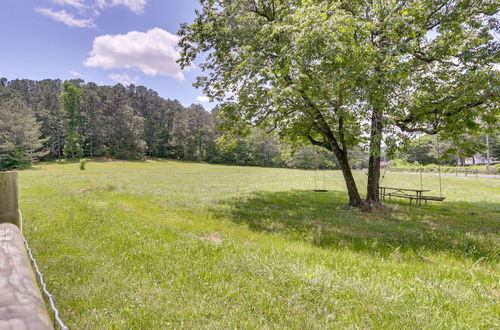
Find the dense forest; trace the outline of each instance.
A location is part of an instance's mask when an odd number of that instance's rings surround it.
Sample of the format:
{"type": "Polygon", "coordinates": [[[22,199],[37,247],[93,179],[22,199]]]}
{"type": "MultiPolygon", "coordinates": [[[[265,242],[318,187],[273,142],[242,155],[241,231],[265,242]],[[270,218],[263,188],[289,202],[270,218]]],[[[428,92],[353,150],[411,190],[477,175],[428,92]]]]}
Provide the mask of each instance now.
{"type": "MultiPolygon", "coordinates": [[[[179,101],[162,98],[154,91],[143,86],[128,85],[99,86],[92,82],[86,83],[80,79],[65,81],[48,79],[40,81],[24,79],[8,80],[3,77],[0,81],[0,169],[7,169],[27,167],[34,161],[69,158],[98,157],[132,160],[142,159],[146,157],[163,158],[225,164],[313,169],[318,168],[337,168],[335,156],[322,148],[305,147],[291,148],[276,137],[256,128],[251,129],[248,135],[219,143],[223,133],[218,128],[217,110],[208,113],[199,103],[185,107],[179,101]]],[[[427,135],[409,142],[395,157],[414,163],[426,164],[439,162],[435,139],[427,135]]],[[[357,147],[349,154],[353,168],[367,168],[368,154],[362,147],[357,147]]],[[[498,134],[489,137],[494,157],[500,157],[498,134]]],[[[466,153],[459,155],[450,155],[441,161],[448,164],[455,164],[465,157],[466,153]]],[[[444,153],[448,147],[447,141],[442,141],[441,146],[444,153]]],[[[479,144],[484,143],[483,139],[473,142],[479,144]]]]}
{"type": "Polygon", "coordinates": [[[78,79],[66,81],[48,79],[40,81],[24,79],[8,80],[2,77],[0,84],[0,167],[4,169],[29,166],[32,161],[69,158],[96,157],[135,160],[147,157],[165,158],[227,164],[281,167],[316,168],[331,168],[335,166],[334,157],[327,152],[307,147],[294,151],[278,143],[278,139],[257,129],[252,130],[249,136],[234,139],[223,145],[217,142],[221,135],[217,128],[217,111],[208,112],[200,105],[196,104],[186,107],[176,100],[165,99],[159,96],[157,92],[142,86],[129,85],[101,86],[78,79]]]}

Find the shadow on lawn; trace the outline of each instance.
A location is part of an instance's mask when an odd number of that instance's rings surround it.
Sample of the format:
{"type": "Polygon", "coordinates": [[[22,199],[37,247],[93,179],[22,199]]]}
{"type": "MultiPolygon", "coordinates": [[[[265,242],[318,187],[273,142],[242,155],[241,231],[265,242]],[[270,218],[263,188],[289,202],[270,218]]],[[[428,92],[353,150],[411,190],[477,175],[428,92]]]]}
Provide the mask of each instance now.
{"type": "Polygon", "coordinates": [[[343,247],[374,254],[388,255],[393,253],[412,251],[419,254],[426,251],[443,251],[459,256],[476,259],[483,258],[489,260],[498,259],[500,223],[500,204],[481,204],[445,202],[438,204],[421,206],[409,205],[407,201],[386,203],[387,208],[382,211],[366,212],[346,208],[347,201],[345,192],[337,191],[325,193],[316,193],[308,191],[289,191],[285,192],[259,192],[245,198],[232,199],[224,202],[224,207],[215,212],[237,223],[246,223],[251,230],[279,233],[289,238],[307,242],[314,245],[327,248],[343,247]]]}

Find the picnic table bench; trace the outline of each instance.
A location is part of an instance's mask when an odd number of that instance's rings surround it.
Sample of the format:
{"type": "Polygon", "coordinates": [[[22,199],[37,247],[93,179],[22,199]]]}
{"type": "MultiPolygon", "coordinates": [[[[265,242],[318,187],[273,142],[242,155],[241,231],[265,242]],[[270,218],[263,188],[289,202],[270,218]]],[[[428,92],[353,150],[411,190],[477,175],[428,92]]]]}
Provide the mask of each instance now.
{"type": "Polygon", "coordinates": [[[385,197],[389,197],[390,200],[393,197],[405,198],[410,200],[410,205],[412,202],[412,200],[415,200],[416,204],[421,205],[422,199],[427,203],[428,200],[433,201],[443,201],[446,197],[432,196],[426,196],[422,194],[431,190],[426,189],[416,189],[402,188],[379,186],[379,196],[385,199],[385,197]]]}

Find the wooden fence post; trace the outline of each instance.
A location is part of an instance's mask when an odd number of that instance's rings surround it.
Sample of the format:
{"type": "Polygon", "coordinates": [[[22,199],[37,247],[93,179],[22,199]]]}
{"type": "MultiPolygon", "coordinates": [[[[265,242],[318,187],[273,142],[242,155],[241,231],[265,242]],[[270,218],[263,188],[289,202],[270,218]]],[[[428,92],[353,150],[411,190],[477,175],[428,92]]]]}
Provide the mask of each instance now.
{"type": "Polygon", "coordinates": [[[19,227],[18,198],[18,178],[16,172],[0,172],[0,223],[13,223],[19,227]]]}
{"type": "Polygon", "coordinates": [[[16,172],[0,172],[0,329],[23,329],[46,330],[55,329],[52,325],[40,291],[24,244],[19,222],[18,199],[18,181],[16,172]]]}

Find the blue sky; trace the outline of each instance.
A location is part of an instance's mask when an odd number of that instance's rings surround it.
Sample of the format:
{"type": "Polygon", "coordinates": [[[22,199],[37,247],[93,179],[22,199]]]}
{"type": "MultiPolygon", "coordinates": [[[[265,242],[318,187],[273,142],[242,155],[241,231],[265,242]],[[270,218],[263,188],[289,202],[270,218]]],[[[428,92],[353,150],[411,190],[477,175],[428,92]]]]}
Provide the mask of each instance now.
{"type": "Polygon", "coordinates": [[[191,85],[200,71],[196,68],[181,72],[175,61],[178,55],[176,33],[181,22],[192,22],[195,10],[198,6],[198,0],[1,0],[0,5],[0,19],[4,31],[0,37],[0,76],[10,79],[25,78],[38,80],[48,78],[72,79],[77,78],[95,82],[101,85],[113,85],[117,82],[127,83],[131,82],[156,90],[162,97],[180,100],[185,105],[200,103],[208,109],[212,108],[200,92],[191,85]]]}

